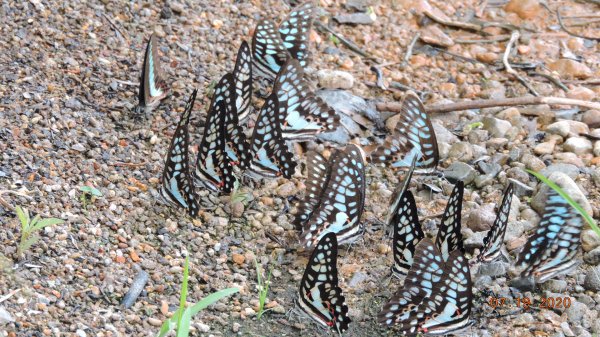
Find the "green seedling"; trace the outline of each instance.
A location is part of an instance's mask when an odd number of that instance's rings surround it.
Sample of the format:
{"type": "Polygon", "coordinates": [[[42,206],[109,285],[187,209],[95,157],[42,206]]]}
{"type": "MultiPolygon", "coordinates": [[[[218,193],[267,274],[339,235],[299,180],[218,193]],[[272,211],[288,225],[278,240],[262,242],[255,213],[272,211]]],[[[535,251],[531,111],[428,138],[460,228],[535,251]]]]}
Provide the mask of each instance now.
{"type": "Polygon", "coordinates": [[[481,122],[473,122],[475,123],[468,124],[467,127],[467,131],[471,131],[471,130],[479,128],[483,126],[483,123],[481,122]]]}
{"type": "Polygon", "coordinates": [[[239,202],[243,203],[245,207],[251,199],[251,197],[249,193],[240,190],[240,185],[238,181],[236,180],[234,184],[234,187],[232,192],[231,193],[230,198],[231,204],[238,202],[239,202]]]}
{"type": "Polygon", "coordinates": [[[186,302],[188,289],[189,267],[189,258],[186,256],[184,268],[183,281],[180,296],[180,303],[179,307],[172,317],[166,320],[163,324],[157,336],[162,337],[166,336],[169,332],[175,329],[176,333],[176,337],[185,337],[189,336],[190,328],[192,317],[213,303],[223,298],[232,295],[240,290],[237,288],[229,288],[211,294],[204,298],[199,302],[191,306],[186,308],[186,302]]]}
{"type": "Polygon", "coordinates": [[[329,34],[329,40],[337,47],[339,46],[340,42],[339,38],[332,34],[329,34]]]}
{"type": "Polygon", "coordinates": [[[80,185],[79,190],[83,192],[81,196],[80,197],[80,201],[82,204],[83,208],[87,210],[88,206],[94,202],[98,197],[102,197],[103,195],[98,189],[85,185],[87,186],[81,186],[80,185]]]}
{"type": "Polygon", "coordinates": [[[260,267],[255,257],[254,261],[257,275],[257,286],[259,294],[259,306],[257,315],[257,319],[261,320],[260,319],[264,313],[269,310],[264,310],[265,301],[267,297],[270,284],[270,280],[272,272],[272,268],[269,269],[268,275],[266,281],[265,281],[260,267]]]}
{"type": "Polygon", "coordinates": [[[217,82],[216,80],[212,80],[210,84],[206,87],[205,92],[205,96],[208,97],[212,97],[215,91],[215,88],[217,84],[217,82]]]}
{"type": "Polygon", "coordinates": [[[51,218],[42,219],[38,214],[32,219],[30,218],[28,210],[17,206],[15,210],[18,218],[21,224],[21,236],[17,253],[20,256],[34,244],[39,240],[39,236],[37,233],[44,228],[53,225],[65,223],[63,219],[51,218]]]}

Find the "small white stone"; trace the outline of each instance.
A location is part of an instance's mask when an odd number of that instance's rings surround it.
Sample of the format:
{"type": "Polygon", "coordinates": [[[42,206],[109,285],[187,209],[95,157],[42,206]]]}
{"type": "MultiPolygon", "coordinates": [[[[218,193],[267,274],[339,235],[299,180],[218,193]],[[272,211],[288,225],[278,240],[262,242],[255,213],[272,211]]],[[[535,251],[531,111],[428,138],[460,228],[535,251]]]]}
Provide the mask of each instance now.
{"type": "Polygon", "coordinates": [[[571,137],[564,143],[563,148],[565,151],[572,152],[579,155],[589,153],[592,151],[592,142],[586,138],[580,137],[571,137]]]}
{"type": "Polygon", "coordinates": [[[321,87],[329,89],[351,89],[354,84],[354,77],[350,73],[342,71],[336,70],[326,70],[319,70],[317,73],[318,80],[321,87]]]}

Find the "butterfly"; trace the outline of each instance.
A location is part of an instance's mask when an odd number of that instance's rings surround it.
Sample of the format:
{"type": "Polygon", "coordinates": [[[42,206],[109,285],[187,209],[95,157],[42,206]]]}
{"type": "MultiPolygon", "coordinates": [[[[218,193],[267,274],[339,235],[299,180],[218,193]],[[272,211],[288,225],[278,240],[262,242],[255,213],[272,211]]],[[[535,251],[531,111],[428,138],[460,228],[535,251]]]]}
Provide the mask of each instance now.
{"type": "Polygon", "coordinates": [[[194,173],[195,182],[200,185],[215,191],[220,190],[227,193],[232,192],[236,178],[233,174],[233,168],[228,157],[226,138],[227,131],[225,122],[228,117],[235,113],[234,82],[232,74],[226,74],[221,79],[216,86],[215,90],[208,113],[196,163],[196,169],[194,173]]]}
{"type": "Polygon", "coordinates": [[[453,251],[445,261],[437,246],[430,239],[425,238],[417,245],[413,264],[404,282],[403,289],[399,290],[384,307],[378,315],[378,321],[389,326],[398,325],[400,330],[407,336],[415,336],[419,334],[438,335],[445,335],[465,328],[472,324],[469,320],[473,301],[472,284],[468,262],[460,250],[453,251]]]}
{"type": "Polygon", "coordinates": [[[282,128],[282,134],[285,139],[298,140],[305,140],[313,138],[315,134],[325,131],[333,131],[339,124],[340,119],[333,109],[328,106],[322,99],[314,95],[304,78],[304,73],[299,61],[290,58],[282,67],[275,81],[273,90],[277,95],[279,103],[279,113],[285,116],[284,122],[282,128]]]}
{"type": "Polygon", "coordinates": [[[483,247],[477,258],[477,261],[491,262],[497,258],[502,253],[500,249],[504,240],[504,238],[508,222],[508,217],[510,212],[513,193],[513,186],[510,182],[508,186],[504,192],[504,196],[494,223],[492,227],[484,239],[483,247]]]}
{"type": "Polygon", "coordinates": [[[237,115],[238,120],[241,122],[245,121],[251,111],[252,91],[252,54],[247,42],[243,41],[238,51],[235,67],[233,73],[235,84],[235,99],[237,115]]]}
{"type": "Polygon", "coordinates": [[[302,311],[316,321],[326,326],[339,333],[346,331],[351,320],[347,315],[348,309],[341,289],[338,285],[337,256],[338,250],[338,243],[335,233],[329,232],[320,239],[312,253],[300,284],[299,295],[297,302],[302,311]]]}
{"type": "Polygon", "coordinates": [[[161,187],[160,192],[164,199],[170,204],[179,206],[188,210],[190,216],[195,217],[197,216],[199,208],[194,192],[193,186],[189,171],[188,152],[189,137],[188,130],[189,121],[197,93],[195,89],[186,105],[170,144],[169,150],[165,162],[165,166],[163,170],[161,187]]]}
{"type": "Polygon", "coordinates": [[[569,271],[579,263],[575,259],[580,243],[580,236],[583,225],[581,218],[561,195],[550,188],[542,218],[535,232],[528,240],[517,259],[517,268],[524,268],[521,273],[521,277],[528,277],[533,275],[536,282],[541,283],[559,274],[569,271]]]}
{"type": "Polygon", "coordinates": [[[261,77],[271,80],[275,79],[281,68],[290,56],[299,61],[302,67],[306,66],[308,54],[308,43],[309,33],[314,19],[315,11],[315,6],[311,1],[298,6],[292,10],[286,19],[277,27],[275,23],[269,20],[261,20],[257,25],[254,32],[252,40],[252,51],[254,64],[257,74],[261,77]]]}
{"type": "MultiPolygon", "coordinates": [[[[330,175],[331,168],[324,157],[315,152],[309,152],[307,155],[307,178],[305,182],[306,191],[303,201],[297,205],[297,211],[293,222],[296,228],[297,229],[301,230],[303,225],[311,216],[319,204],[325,190],[324,186],[326,185],[330,175]]],[[[331,160],[333,161],[333,157],[340,152],[335,152],[332,156],[331,160]]]]}
{"type": "Polygon", "coordinates": [[[420,158],[416,165],[420,169],[433,170],[437,167],[439,160],[439,155],[435,133],[432,124],[420,99],[415,93],[409,91],[406,95],[402,104],[402,110],[398,121],[395,128],[395,136],[388,137],[382,146],[380,146],[371,153],[371,158],[373,163],[382,163],[395,168],[407,167],[411,165],[411,162],[414,157],[420,158]]]}
{"type": "Polygon", "coordinates": [[[281,127],[283,118],[279,113],[279,103],[275,94],[271,94],[265,101],[262,107],[257,120],[250,143],[250,150],[253,156],[249,161],[247,174],[254,176],[271,177],[276,177],[281,176],[290,179],[295,170],[297,164],[294,160],[294,156],[289,150],[282,136],[281,127]]]}
{"type": "MultiPolygon", "coordinates": [[[[328,176],[321,187],[323,191],[315,191],[314,195],[320,195],[318,204],[314,206],[305,204],[304,207],[315,208],[308,219],[302,225],[303,229],[300,237],[301,245],[311,247],[325,234],[331,232],[336,233],[340,244],[353,242],[364,233],[364,227],[360,222],[365,200],[365,168],[360,147],[350,144],[332,156],[329,162],[328,176]]],[[[311,193],[309,190],[309,198],[311,193]]]]}
{"type": "Polygon", "coordinates": [[[167,96],[169,90],[162,76],[162,72],[160,67],[159,56],[157,50],[157,44],[155,35],[152,34],[147,44],[143,65],[142,73],[140,79],[140,84],[138,96],[139,102],[135,109],[135,113],[139,115],[143,113],[148,113],[155,107],[167,96]]]}
{"type": "Polygon", "coordinates": [[[403,196],[405,192],[408,188],[413,174],[416,166],[417,157],[413,157],[410,168],[407,173],[404,177],[402,182],[393,192],[386,220],[386,236],[393,232],[394,224],[398,222],[398,212],[399,208],[402,204],[400,203],[403,196]]]}
{"type": "MultiPolygon", "coordinates": [[[[412,193],[407,189],[399,199],[399,204],[392,216],[393,232],[392,250],[394,255],[394,264],[391,270],[395,276],[400,277],[406,274],[413,263],[416,246],[423,240],[424,234],[418,218],[417,207],[412,193]]],[[[435,241],[437,249],[441,251],[445,261],[453,250],[458,250],[463,252],[462,235],[460,231],[461,225],[461,219],[462,199],[464,184],[459,181],[454,188],[442,217],[442,222],[435,241]]]]}

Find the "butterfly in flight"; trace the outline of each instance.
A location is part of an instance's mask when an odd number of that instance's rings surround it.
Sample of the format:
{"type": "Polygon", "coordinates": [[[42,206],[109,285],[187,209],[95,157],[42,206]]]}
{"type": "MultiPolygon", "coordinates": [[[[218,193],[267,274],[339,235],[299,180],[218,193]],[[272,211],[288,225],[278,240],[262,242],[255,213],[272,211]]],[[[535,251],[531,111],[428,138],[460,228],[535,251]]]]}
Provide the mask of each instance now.
{"type": "Polygon", "coordinates": [[[302,278],[299,290],[299,296],[297,302],[302,311],[310,317],[321,324],[329,327],[340,334],[348,329],[348,326],[351,321],[347,315],[348,309],[341,289],[338,285],[337,256],[338,252],[338,245],[336,234],[330,232],[323,236],[316,245],[312,253],[302,278]]]}
{"type": "Polygon", "coordinates": [[[386,220],[386,235],[393,236],[393,232],[394,224],[398,222],[399,207],[402,207],[403,203],[401,203],[404,194],[407,190],[410,184],[411,179],[416,166],[417,157],[413,157],[410,168],[403,178],[402,182],[393,192],[386,220]]]}
{"type": "Polygon", "coordinates": [[[417,245],[413,263],[404,282],[403,288],[396,292],[378,315],[378,322],[389,326],[397,325],[406,336],[416,336],[420,334],[435,335],[446,335],[463,329],[473,324],[469,320],[473,301],[472,284],[468,262],[460,250],[454,250],[445,260],[437,246],[430,239],[425,238],[417,245]]]}
{"type": "Polygon", "coordinates": [[[371,159],[373,163],[385,164],[394,168],[398,168],[409,167],[414,157],[420,158],[416,165],[418,169],[427,170],[435,170],[439,161],[439,155],[436,137],[432,124],[420,99],[415,93],[409,91],[406,95],[402,104],[402,110],[398,121],[395,128],[395,134],[387,138],[382,146],[380,146],[371,153],[371,159]]]}
{"type": "Polygon", "coordinates": [[[232,114],[236,114],[235,107],[234,81],[232,74],[226,74],[221,79],[215,88],[214,95],[212,99],[206,120],[202,139],[199,148],[194,175],[194,179],[196,184],[210,189],[214,191],[220,191],[227,193],[232,191],[236,180],[233,174],[233,168],[227,154],[227,138],[226,119],[232,114]]]}
{"type": "Polygon", "coordinates": [[[258,22],[253,34],[252,43],[252,51],[254,63],[254,67],[258,76],[270,80],[275,79],[281,68],[290,57],[299,61],[302,67],[306,66],[308,55],[308,46],[309,34],[314,18],[316,9],[312,1],[296,6],[284,21],[277,27],[273,21],[264,19],[258,22]]]}
{"type": "Polygon", "coordinates": [[[328,131],[334,131],[339,125],[340,119],[333,109],[328,106],[322,99],[314,95],[304,78],[304,72],[300,63],[295,59],[290,58],[282,67],[275,81],[273,89],[278,98],[279,104],[279,113],[284,116],[284,122],[281,128],[283,137],[290,140],[305,140],[312,139],[317,133],[328,131]]]}
{"type": "Polygon", "coordinates": [[[188,151],[189,138],[188,127],[191,113],[196,98],[197,90],[194,90],[186,105],[170,144],[169,150],[166,158],[162,176],[162,182],[160,192],[164,199],[170,204],[178,206],[187,209],[190,216],[196,217],[199,209],[194,191],[194,187],[192,181],[189,170],[188,151]]]}
{"type": "Polygon", "coordinates": [[[237,115],[238,120],[241,122],[245,121],[251,112],[252,94],[252,56],[249,45],[246,41],[243,41],[238,51],[235,67],[233,73],[235,84],[235,99],[237,115]]]}
{"type": "MultiPolygon", "coordinates": [[[[304,203],[299,206],[301,216],[308,214],[308,210],[312,209],[312,213],[304,223],[295,225],[301,225],[303,229],[300,237],[301,245],[311,247],[324,235],[330,232],[336,233],[340,244],[353,242],[364,233],[364,225],[360,223],[365,201],[365,168],[361,150],[358,146],[351,144],[333,155],[328,163],[326,171],[327,178],[321,180],[317,179],[306,184],[312,189],[308,191],[304,203]],[[319,196],[318,200],[310,195],[319,196]]],[[[324,160],[320,163],[324,165],[324,160]]],[[[309,180],[314,178],[309,176],[309,180]]]]}
{"type": "Polygon", "coordinates": [[[491,262],[500,256],[502,244],[504,240],[506,230],[510,211],[513,194],[513,186],[510,182],[504,193],[503,199],[498,211],[496,218],[490,230],[484,239],[483,243],[483,247],[476,260],[482,262],[491,262]]]}
{"type": "MultiPolygon", "coordinates": [[[[416,246],[423,240],[424,234],[418,218],[417,207],[412,193],[407,189],[402,195],[399,201],[399,206],[393,214],[392,221],[394,230],[393,234],[392,249],[394,257],[394,265],[391,270],[396,277],[405,276],[413,263],[416,246]]],[[[442,217],[442,222],[435,241],[437,249],[441,252],[445,261],[453,250],[458,250],[462,253],[464,252],[462,240],[461,227],[461,218],[462,200],[464,184],[460,180],[454,188],[442,217]]]]}
{"type": "Polygon", "coordinates": [[[536,283],[542,283],[559,274],[567,272],[576,266],[579,262],[575,259],[580,245],[580,236],[583,225],[581,218],[561,195],[550,188],[542,218],[535,232],[528,240],[519,255],[516,264],[517,268],[522,269],[521,276],[526,277],[533,276],[536,283]]]}
{"type": "Polygon", "coordinates": [[[297,164],[294,160],[294,155],[290,152],[286,143],[282,136],[281,126],[283,118],[279,112],[279,103],[276,96],[273,92],[265,101],[262,107],[255,125],[250,143],[250,149],[252,156],[246,173],[251,176],[258,177],[277,177],[281,176],[290,179],[295,170],[297,164]]]}
{"type": "Polygon", "coordinates": [[[165,81],[164,81],[160,65],[159,55],[158,55],[156,38],[154,34],[152,34],[147,44],[140,81],[139,93],[138,94],[139,102],[135,109],[135,115],[147,114],[160,103],[160,101],[166,97],[169,91],[165,81]]]}

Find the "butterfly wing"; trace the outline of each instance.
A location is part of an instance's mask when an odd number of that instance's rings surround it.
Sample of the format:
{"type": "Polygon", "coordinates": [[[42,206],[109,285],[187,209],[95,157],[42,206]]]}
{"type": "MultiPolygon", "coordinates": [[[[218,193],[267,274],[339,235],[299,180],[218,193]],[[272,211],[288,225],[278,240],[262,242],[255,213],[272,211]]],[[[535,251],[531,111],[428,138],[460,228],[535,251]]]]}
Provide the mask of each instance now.
{"type": "Polygon", "coordinates": [[[281,68],[289,57],[289,53],[285,47],[283,42],[274,22],[267,20],[262,20],[258,22],[253,35],[252,42],[253,68],[258,76],[264,78],[271,80],[275,79],[281,68]]]}
{"type": "Polygon", "coordinates": [[[221,78],[215,89],[214,95],[209,109],[204,131],[197,158],[195,174],[194,173],[196,183],[214,191],[220,190],[226,193],[232,192],[235,180],[230,162],[227,157],[226,148],[226,136],[227,132],[225,122],[226,117],[231,115],[231,108],[234,104],[234,100],[233,79],[231,74],[227,74],[221,78]]]}
{"type": "Polygon", "coordinates": [[[279,30],[284,46],[292,57],[300,62],[301,66],[305,67],[307,62],[308,54],[309,33],[313,23],[316,9],[312,1],[296,6],[284,21],[279,25],[279,30]]]}
{"type": "Polygon", "coordinates": [[[307,315],[323,325],[331,328],[335,331],[342,332],[346,331],[351,320],[347,315],[348,309],[341,289],[338,285],[337,259],[338,245],[335,233],[329,233],[321,238],[312,253],[300,284],[298,302],[299,306],[307,315]]]}
{"type": "Polygon", "coordinates": [[[517,267],[524,268],[521,275],[526,277],[533,275],[537,282],[542,283],[556,275],[568,271],[578,263],[575,259],[580,243],[580,236],[583,224],[580,216],[576,214],[563,198],[552,189],[550,189],[543,216],[535,232],[527,241],[517,260],[517,267]]]}
{"type": "Polygon", "coordinates": [[[416,204],[413,196],[410,191],[405,191],[400,199],[400,203],[393,218],[395,221],[393,225],[394,233],[392,247],[394,258],[394,265],[391,269],[395,276],[399,277],[407,274],[413,262],[413,258],[417,244],[425,237],[418,219],[416,204]]]}
{"type": "Polygon", "coordinates": [[[168,89],[162,75],[157,47],[156,36],[152,34],[147,44],[145,54],[140,86],[138,95],[139,103],[137,110],[142,110],[143,108],[147,112],[159,104],[160,101],[165,98],[168,93],[168,89]]]}
{"type": "Polygon", "coordinates": [[[250,161],[249,168],[250,172],[263,177],[272,177],[283,176],[289,179],[295,171],[296,163],[293,159],[293,154],[289,151],[285,142],[281,135],[281,117],[278,112],[278,101],[275,95],[271,94],[266,100],[259,114],[253,133],[251,144],[250,144],[253,157],[250,161]]]}
{"type": "Polygon", "coordinates": [[[513,186],[510,182],[504,193],[504,196],[494,223],[492,227],[484,239],[483,243],[483,247],[477,258],[478,261],[490,262],[496,259],[500,255],[501,251],[500,249],[504,240],[504,238],[508,222],[508,218],[510,211],[513,193],[513,186]]]}
{"type": "Polygon", "coordinates": [[[246,41],[243,41],[238,51],[235,68],[233,74],[235,82],[235,97],[236,109],[238,116],[238,120],[242,122],[245,121],[251,111],[252,91],[252,53],[246,41]]]}
{"type": "Polygon", "coordinates": [[[443,215],[441,225],[436,238],[436,245],[440,250],[444,259],[447,260],[451,252],[457,249],[464,253],[463,243],[461,231],[461,216],[464,186],[463,181],[458,181],[453,190],[450,197],[443,215]]]}
{"type": "Polygon", "coordinates": [[[189,120],[196,96],[198,90],[194,90],[190,98],[186,104],[183,115],[181,117],[171,142],[165,162],[165,166],[162,175],[161,194],[167,202],[173,205],[177,205],[186,209],[192,217],[196,217],[198,213],[199,208],[195,197],[193,185],[190,177],[188,148],[189,142],[189,135],[188,130],[189,120]]]}
{"type": "Polygon", "coordinates": [[[327,186],[321,198],[320,205],[305,224],[300,238],[301,244],[311,248],[322,236],[329,232],[336,232],[339,244],[352,242],[364,233],[364,229],[360,222],[365,200],[365,169],[360,148],[350,143],[340,154],[335,156],[331,164],[331,171],[327,186]]]}
{"type": "Polygon", "coordinates": [[[224,119],[226,135],[225,140],[225,150],[230,166],[238,166],[243,170],[248,166],[251,158],[250,153],[250,147],[239,121],[239,115],[237,109],[239,100],[238,79],[235,72],[232,75],[228,74],[226,76],[231,77],[233,84],[230,95],[235,98],[232,100],[228,100],[226,106],[226,112],[224,119]]]}
{"type": "Polygon", "coordinates": [[[405,167],[409,167],[414,157],[420,158],[416,167],[423,169],[435,169],[439,161],[439,155],[435,133],[431,122],[421,101],[417,95],[412,92],[408,92],[403,102],[399,120],[396,125],[395,131],[395,135],[387,138],[383,146],[378,147],[371,155],[372,163],[382,163],[395,168],[405,167]]]}
{"type": "Polygon", "coordinates": [[[273,91],[277,94],[280,114],[285,118],[282,130],[283,137],[287,139],[302,140],[311,139],[316,134],[326,131],[333,131],[339,124],[339,116],[321,98],[317,97],[313,94],[304,78],[304,73],[300,64],[297,60],[290,58],[284,65],[276,78],[273,91]]]}
{"type": "Polygon", "coordinates": [[[398,221],[397,217],[398,211],[400,204],[401,199],[408,188],[416,165],[417,158],[415,156],[411,163],[411,165],[402,182],[394,191],[391,200],[386,220],[387,227],[386,228],[386,233],[392,233],[394,226],[398,221]]]}

